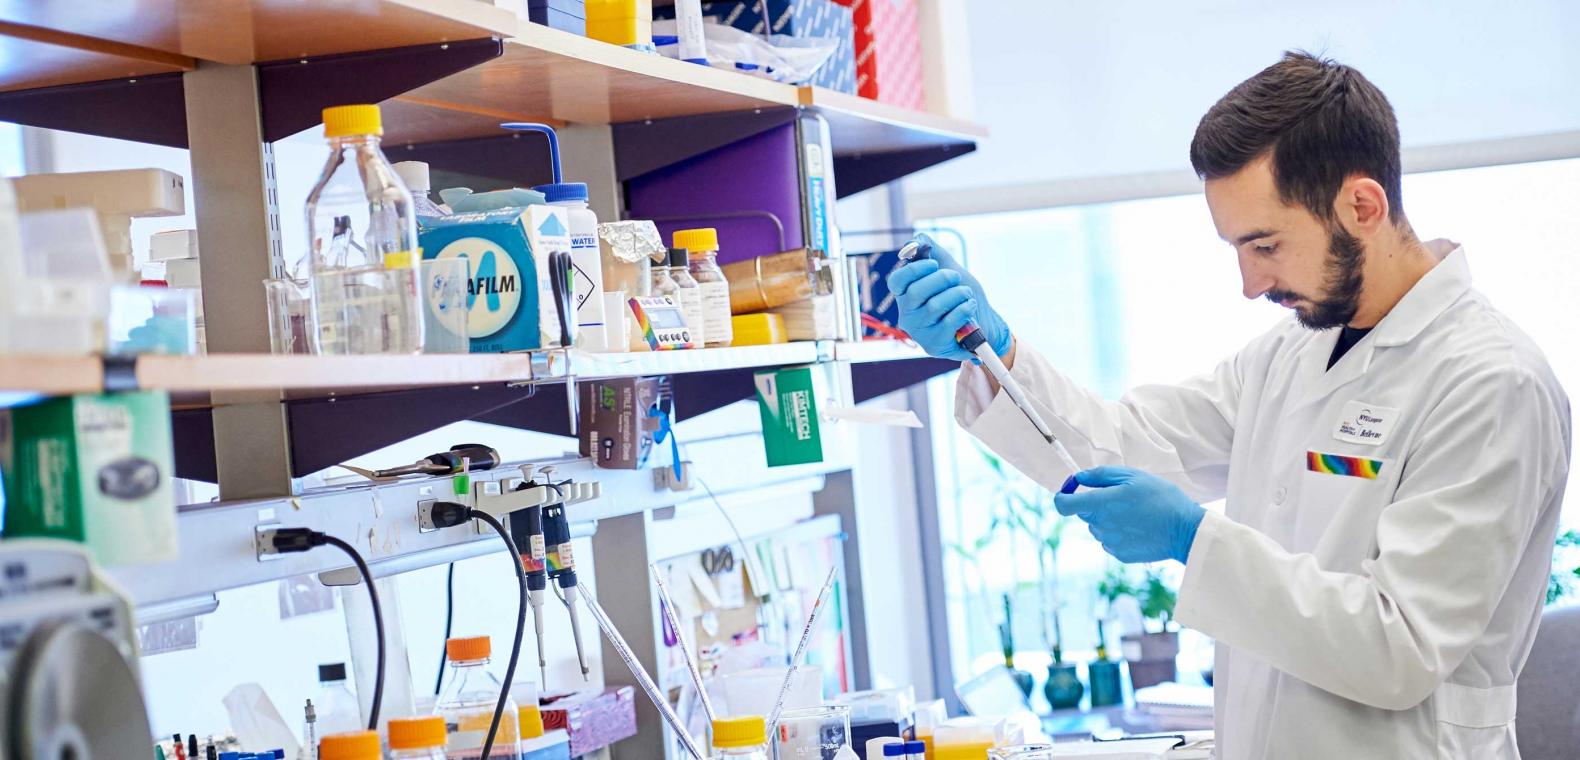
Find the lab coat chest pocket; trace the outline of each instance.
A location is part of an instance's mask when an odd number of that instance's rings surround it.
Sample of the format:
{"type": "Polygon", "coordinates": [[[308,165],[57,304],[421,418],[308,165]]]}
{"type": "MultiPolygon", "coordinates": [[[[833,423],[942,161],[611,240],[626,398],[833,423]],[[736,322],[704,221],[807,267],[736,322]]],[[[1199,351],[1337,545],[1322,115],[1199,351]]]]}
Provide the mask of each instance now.
{"type": "Polygon", "coordinates": [[[1376,544],[1376,531],[1380,511],[1390,500],[1395,475],[1391,470],[1397,463],[1378,448],[1347,446],[1330,441],[1325,445],[1305,451],[1295,518],[1302,551],[1319,550],[1330,559],[1343,559],[1344,569],[1328,562],[1325,566],[1332,570],[1349,569],[1371,556],[1376,544]]]}

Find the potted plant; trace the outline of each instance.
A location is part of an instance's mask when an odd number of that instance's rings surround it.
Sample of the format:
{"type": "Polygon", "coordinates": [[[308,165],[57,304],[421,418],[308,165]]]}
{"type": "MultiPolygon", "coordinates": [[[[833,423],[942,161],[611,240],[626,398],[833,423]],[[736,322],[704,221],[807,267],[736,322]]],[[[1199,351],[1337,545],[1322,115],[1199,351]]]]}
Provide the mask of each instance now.
{"type": "Polygon", "coordinates": [[[1016,669],[1014,662],[1015,650],[1013,636],[1013,623],[1012,600],[1011,594],[1005,593],[1003,597],[1004,618],[999,627],[999,635],[1005,666],[1009,670],[1024,696],[1029,701],[1033,685],[1033,677],[1031,673],[1016,669]]]}
{"type": "Polygon", "coordinates": [[[1062,632],[1060,628],[1058,609],[1052,611],[1053,638],[1050,647],[1051,660],[1048,669],[1048,676],[1044,686],[1044,695],[1052,710],[1070,709],[1079,706],[1085,689],[1079,677],[1076,664],[1064,662],[1062,648],[1062,632]]]}
{"type": "Polygon", "coordinates": [[[1177,679],[1176,659],[1179,652],[1178,633],[1172,618],[1178,594],[1167,584],[1158,570],[1149,568],[1136,593],[1143,619],[1157,624],[1157,630],[1145,630],[1138,634],[1130,634],[1122,637],[1122,646],[1129,664],[1132,687],[1137,689],[1177,679]]]}
{"type": "Polygon", "coordinates": [[[1096,616],[1098,639],[1096,659],[1088,665],[1088,676],[1091,689],[1091,704],[1093,708],[1119,704],[1123,700],[1119,663],[1108,658],[1105,623],[1108,616],[1112,615],[1116,604],[1123,597],[1135,595],[1136,590],[1122,567],[1112,567],[1096,587],[1097,596],[1105,602],[1104,614],[1096,616]]]}

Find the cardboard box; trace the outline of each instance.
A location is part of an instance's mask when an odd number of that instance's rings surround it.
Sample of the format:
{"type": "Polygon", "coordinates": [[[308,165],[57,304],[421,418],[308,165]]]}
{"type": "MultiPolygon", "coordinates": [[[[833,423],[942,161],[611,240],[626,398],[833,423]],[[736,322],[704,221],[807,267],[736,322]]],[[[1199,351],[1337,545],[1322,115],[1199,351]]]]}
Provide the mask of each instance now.
{"type": "MultiPolygon", "coordinates": [[[[805,38],[822,37],[840,39],[840,45],[814,75],[809,84],[855,95],[858,82],[856,28],[851,10],[835,0],[767,0],[767,18],[762,11],[762,3],[758,0],[705,0],[701,3],[704,19],[760,35],[767,33],[805,38]]],[[[655,18],[673,19],[676,13],[672,4],[653,8],[655,18]]]]}
{"type": "Polygon", "coordinates": [[[422,219],[418,232],[424,259],[464,257],[470,260],[472,277],[468,284],[470,349],[474,353],[521,351],[556,346],[559,339],[558,319],[547,271],[548,254],[571,249],[564,209],[539,204],[521,208],[508,208],[422,219]]]}
{"type": "Polygon", "coordinates": [[[49,399],[36,404],[0,411],[0,471],[3,475],[5,500],[4,523],[0,530],[5,538],[38,537],[64,539],[85,543],[98,562],[105,565],[164,562],[178,558],[176,507],[170,479],[173,473],[173,449],[168,395],[164,392],[146,391],[101,395],[89,394],[49,399]]]}
{"type": "Polygon", "coordinates": [[[619,378],[615,379],[584,381],[578,383],[579,448],[581,456],[592,457],[597,467],[613,469],[641,469],[645,467],[654,447],[654,437],[663,426],[663,418],[653,415],[653,410],[664,408],[663,385],[659,378],[619,378]]]}
{"type": "Polygon", "coordinates": [[[823,462],[823,452],[817,407],[815,382],[812,367],[790,367],[754,373],[754,379],[762,423],[767,463],[771,467],[823,462]]]}

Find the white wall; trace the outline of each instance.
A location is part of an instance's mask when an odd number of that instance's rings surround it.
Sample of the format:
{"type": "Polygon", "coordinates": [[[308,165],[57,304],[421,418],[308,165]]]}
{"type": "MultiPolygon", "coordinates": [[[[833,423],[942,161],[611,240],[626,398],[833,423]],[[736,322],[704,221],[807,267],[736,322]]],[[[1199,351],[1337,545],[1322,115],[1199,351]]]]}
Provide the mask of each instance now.
{"type": "Polygon", "coordinates": [[[1578,130],[1580,120],[1580,3],[1558,0],[1495,3],[1473,0],[1330,1],[1321,3],[1238,0],[1079,2],[1068,0],[978,0],[967,4],[977,120],[993,132],[976,153],[920,174],[906,183],[912,193],[1162,171],[1189,172],[1187,148],[1201,115],[1232,86],[1274,62],[1285,49],[1302,48],[1326,54],[1361,70],[1387,94],[1397,110],[1406,147],[1578,130]]]}

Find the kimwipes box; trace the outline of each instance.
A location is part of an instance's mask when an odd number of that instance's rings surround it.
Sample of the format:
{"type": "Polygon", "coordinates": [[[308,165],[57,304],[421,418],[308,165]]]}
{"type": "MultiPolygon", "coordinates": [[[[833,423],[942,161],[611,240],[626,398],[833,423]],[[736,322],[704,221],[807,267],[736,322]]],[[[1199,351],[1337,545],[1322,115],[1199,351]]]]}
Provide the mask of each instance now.
{"type": "Polygon", "coordinates": [[[598,467],[613,469],[640,469],[645,466],[654,446],[654,439],[666,419],[661,378],[619,378],[615,379],[583,381],[578,384],[578,403],[580,455],[592,458],[598,467]]]}

